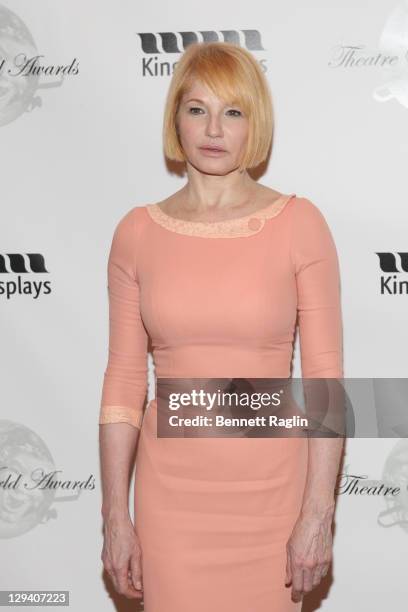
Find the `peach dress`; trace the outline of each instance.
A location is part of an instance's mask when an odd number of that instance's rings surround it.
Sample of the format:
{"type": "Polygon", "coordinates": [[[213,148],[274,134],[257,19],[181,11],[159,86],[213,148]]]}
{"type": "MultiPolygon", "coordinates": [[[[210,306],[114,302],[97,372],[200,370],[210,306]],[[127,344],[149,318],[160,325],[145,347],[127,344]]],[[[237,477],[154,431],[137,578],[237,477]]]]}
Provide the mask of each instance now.
{"type": "Polygon", "coordinates": [[[286,193],[263,209],[244,217],[218,222],[182,221],[167,214],[156,204],[134,207],[121,218],[114,232],[108,264],[109,311],[110,315],[109,356],[104,376],[99,423],[126,422],[140,430],[137,453],[134,494],[135,527],[141,542],[145,612],[299,612],[302,604],[291,601],[291,587],[285,587],[286,544],[300,511],[307,472],[308,438],[157,438],[157,399],[152,399],[144,410],[147,387],[147,348],[150,335],[156,377],[179,378],[290,377],[295,327],[299,323],[302,377],[342,377],[342,332],[339,267],[335,244],[323,214],[309,199],[286,193]]]}

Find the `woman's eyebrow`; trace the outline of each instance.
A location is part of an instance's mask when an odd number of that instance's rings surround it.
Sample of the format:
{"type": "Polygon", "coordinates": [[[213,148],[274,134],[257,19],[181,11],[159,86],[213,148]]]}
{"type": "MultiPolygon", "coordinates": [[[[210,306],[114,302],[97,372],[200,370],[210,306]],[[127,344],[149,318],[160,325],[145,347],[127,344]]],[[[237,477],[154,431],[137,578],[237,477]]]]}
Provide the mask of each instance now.
{"type": "Polygon", "coordinates": [[[189,99],[185,101],[187,102],[196,101],[201,103],[204,104],[206,103],[202,100],[197,98],[189,98],[189,99]]]}

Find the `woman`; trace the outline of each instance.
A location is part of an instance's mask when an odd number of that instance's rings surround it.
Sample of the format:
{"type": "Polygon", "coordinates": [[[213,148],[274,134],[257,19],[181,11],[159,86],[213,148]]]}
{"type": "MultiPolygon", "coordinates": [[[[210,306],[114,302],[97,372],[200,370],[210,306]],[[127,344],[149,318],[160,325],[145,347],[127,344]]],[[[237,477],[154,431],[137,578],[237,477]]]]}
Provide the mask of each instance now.
{"type": "Polygon", "coordinates": [[[299,317],[302,377],[342,378],[342,333],[339,272],[336,250],[328,225],[319,209],[308,198],[277,192],[252,180],[247,171],[266,159],[272,136],[272,108],[268,85],[257,62],[247,50],[225,42],[190,44],[178,63],[168,91],[164,120],[164,146],[166,157],[186,163],[188,181],[177,193],[158,203],[134,207],[123,216],[115,229],[108,264],[110,316],[109,357],[104,379],[99,423],[102,466],[104,537],[102,560],[118,591],[130,598],[144,597],[145,612],[298,612],[303,594],[315,587],[327,572],[332,554],[331,526],[334,509],[334,491],[342,440],[319,438],[157,438],[157,398],[153,399],[143,411],[147,388],[147,342],[150,335],[157,378],[220,377],[289,378],[296,321],[299,317]],[[128,477],[132,454],[137,444],[133,527],[128,510],[128,477]]]}

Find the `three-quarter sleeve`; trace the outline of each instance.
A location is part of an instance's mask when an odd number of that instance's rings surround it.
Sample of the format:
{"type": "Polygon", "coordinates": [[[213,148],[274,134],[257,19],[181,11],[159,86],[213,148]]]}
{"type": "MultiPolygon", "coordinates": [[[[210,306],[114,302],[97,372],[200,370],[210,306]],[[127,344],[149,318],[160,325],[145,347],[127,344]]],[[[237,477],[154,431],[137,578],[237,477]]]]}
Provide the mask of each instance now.
{"type": "Polygon", "coordinates": [[[141,427],[144,405],[147,389],[147,344],[148,336],[140,315],[140,289],[137,275],[138,225],[135,219],[135,209],[131,209],[118,223],[114,232],[107,265],[109,309],[109,345],[108,362],[104,374],[99,420],[99,424],[126,422],[137,428],[141,427]]]}
{"type": "Polygon", "coordinates": [[[340,292],[341,292],[338,256],[333,238],[325,218],[319,208],[306,198],[299,198],[294,208],[292,232],[292,259],[295,271],[297,294],[297,309],[299,328],[302,378],[343,378],[343,330],[340,292]]]}

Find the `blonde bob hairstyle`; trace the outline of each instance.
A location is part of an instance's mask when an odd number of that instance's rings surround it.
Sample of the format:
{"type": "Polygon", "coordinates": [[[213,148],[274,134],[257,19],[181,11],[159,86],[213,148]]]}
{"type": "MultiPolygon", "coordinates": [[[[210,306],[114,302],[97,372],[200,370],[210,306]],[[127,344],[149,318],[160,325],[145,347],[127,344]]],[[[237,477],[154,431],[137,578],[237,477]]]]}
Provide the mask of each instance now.
{"type": "Polygon", "coordinates": [[[177,116],[179,105],[183,95],[189,90],[195,80],[199,80],[215,95],[227,104],[239,106],[248,118],[249,126],[247,145],[240,163],[239,170],[258,166],[266,158],[271,144],[273,127],[273,113],[271,96],[268,83],[258,62],[250,52],[234,43],[220,42],[191,43],[186,49],[174,69],[166,100],[163,123],[163,146],[166,157],[176,161],[186,160],[178,135],[177,116]]]}

